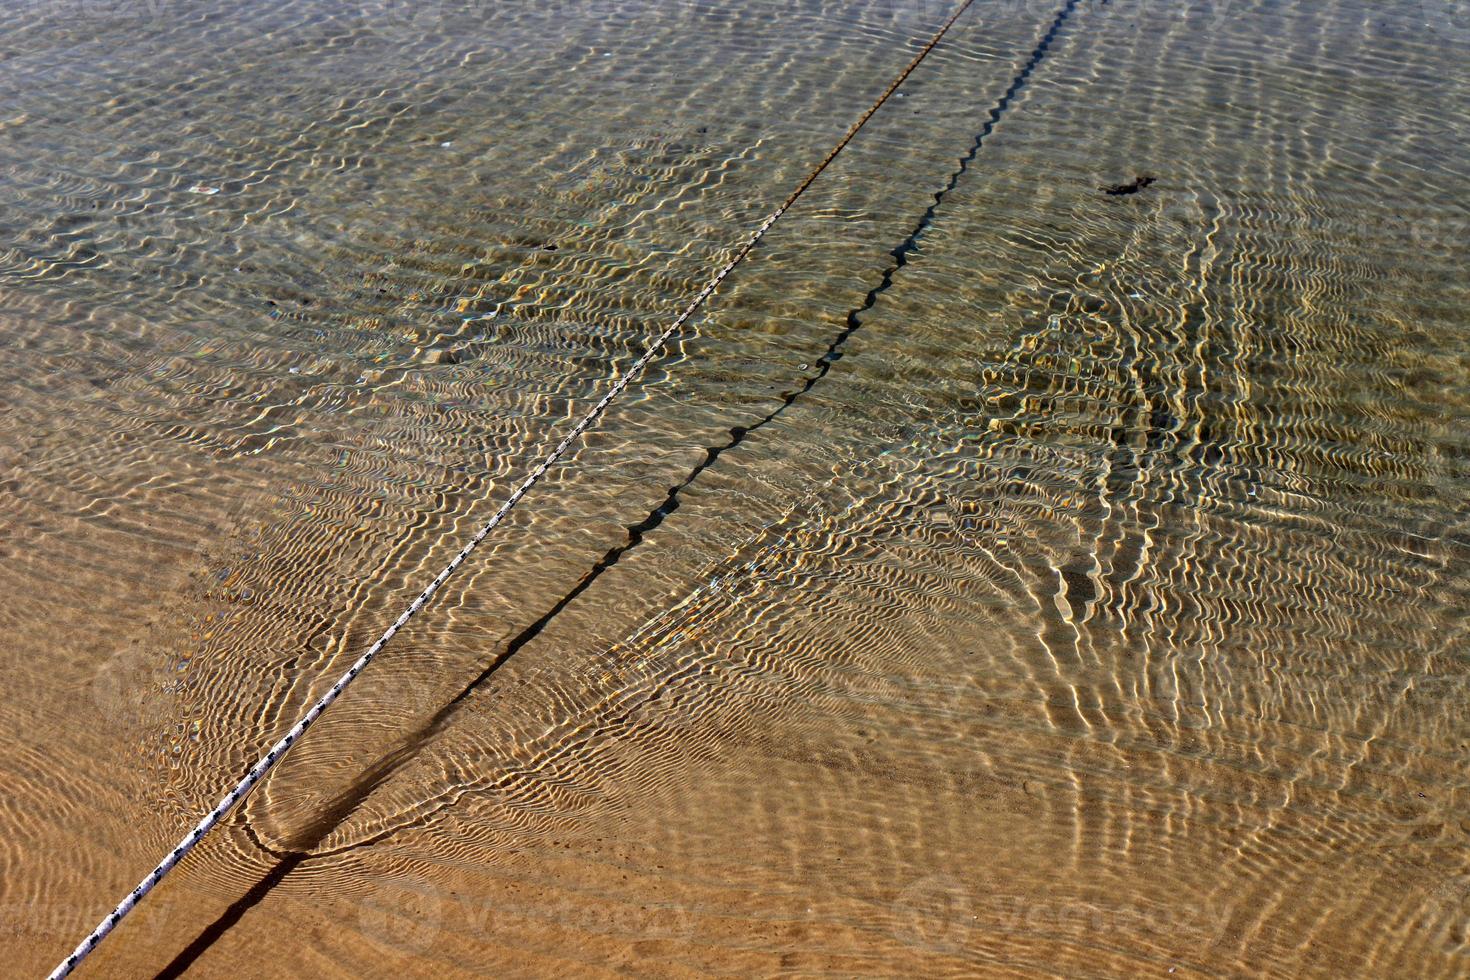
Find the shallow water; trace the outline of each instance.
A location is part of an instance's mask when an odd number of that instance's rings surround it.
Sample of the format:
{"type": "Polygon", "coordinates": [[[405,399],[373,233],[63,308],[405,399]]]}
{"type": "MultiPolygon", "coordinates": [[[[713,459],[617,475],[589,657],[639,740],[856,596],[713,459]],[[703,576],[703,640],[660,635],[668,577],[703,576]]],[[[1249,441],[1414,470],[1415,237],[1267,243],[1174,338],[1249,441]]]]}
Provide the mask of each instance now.
{"type": "MultiPolygon", "coordinates": [[[[91,976],[908,974],[1455,976],[1470,970],[1470,661],[1470,329],[1465,314],[1469,19],[1439,0],[1076,2],[1039,58],[1032,53],[1065,1],[981,0],[564,466],[535,491],[247,802],[128,919],[86,965],[91,976]],[[1135,195],[1103,189],[1153,175],[1135,195]],[[898,270],[890,254],[923,227],[898,270]]],[[[21,3],[0,28],[0,496],[0,665],[13,693],[0,704],[0,943],[17,975],[48,970],[377,636],[549,447],[870,104],[952,8],[935,0],[612,0],[67,4],[21,3]]]]}

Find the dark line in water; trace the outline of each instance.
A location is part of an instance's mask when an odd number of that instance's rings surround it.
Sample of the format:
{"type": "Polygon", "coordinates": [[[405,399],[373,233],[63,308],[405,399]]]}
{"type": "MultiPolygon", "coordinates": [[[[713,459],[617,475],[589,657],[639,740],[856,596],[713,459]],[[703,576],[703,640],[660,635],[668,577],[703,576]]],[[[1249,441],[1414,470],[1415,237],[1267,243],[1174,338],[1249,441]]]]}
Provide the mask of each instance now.
{"type": "Polygon", "coordinates": [[[398,826],[333,851],[319,852],[312,850],[344,821],[380,785],[438,734],[463,704],[494,672],[544,630],[549,623],[680,506],[679,496],[725,453],[776,419],[827,376],[847,341],[862,325],[861,318],[893,284],[897,273],[907,265],[947,194],[956,187],[983,145],[1048,51],[1058,32],[1081,0],[1067,0],[995,106],[944,187],[937,191],[911,232],[889,252],[891,260],[878,284],[868,291],[860,305],[847,313],[843,327],[816,362],[817,370],[799,386],[781,395],[781,404],[751,425],[730,428],[730,438],[722,445],[706,448],[706,457],[676,485],[670,488],[663,502],[640,521],[627,527],[627,540],[609,550],[561,599],[508,643],[504,651],[450,701],[367,770],[323,809],[322,815],[283,851],[268,846],[246,822],[246,832],[261,850],[279,859],[269,872],[187,946],[158,976],[159,980],[178,977],[221,936],[304,861],[329,857],[374,844],[404,828],[398,826]]]}
{"type": "Polygon", "coordinates": [[[265,898],[274,887],[306,859],[306,854],[291,854],[278,862],[240,898],[233,903],[208,927],[203,931],[168,964],[156,974],[156,980],[175,980],[183,975],[214,942],[241,919],[246,912],[265,898]]]}

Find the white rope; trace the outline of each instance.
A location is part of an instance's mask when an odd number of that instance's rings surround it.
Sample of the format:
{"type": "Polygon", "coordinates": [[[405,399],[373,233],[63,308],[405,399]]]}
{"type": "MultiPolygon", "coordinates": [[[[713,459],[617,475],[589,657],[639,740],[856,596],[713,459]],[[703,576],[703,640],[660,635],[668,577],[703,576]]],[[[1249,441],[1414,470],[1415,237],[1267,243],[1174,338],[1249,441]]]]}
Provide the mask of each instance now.
{"type": "Polygon", "coordinates": [[[49,975],[50,980],[59,980],[72,972],[122,920],[272,768],[408,621],[420,611],[471,553],[617,397],[639,376],[646,366],[750,252],[932,50],[974,0],[964,0],[901,73],[779,207],[769,215],[741,247],[673,321],[519,485],[511,495],[384,633],[218,803],[49,975]]]}

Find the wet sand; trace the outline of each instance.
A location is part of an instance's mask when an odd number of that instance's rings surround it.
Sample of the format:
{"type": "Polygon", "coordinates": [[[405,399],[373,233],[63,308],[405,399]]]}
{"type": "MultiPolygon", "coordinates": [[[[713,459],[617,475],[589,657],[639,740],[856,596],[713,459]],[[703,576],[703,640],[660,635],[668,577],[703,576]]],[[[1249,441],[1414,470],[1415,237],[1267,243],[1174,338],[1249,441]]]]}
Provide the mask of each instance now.
{"type": "MultiPolygon", "coordinates": [[[[577,453],[527,501],[232,818],[155,892],[86,965],[94,976],[788,975],[1457,976],[1470,960],[1467,485],[1465,52],[1470,30],[1432,4],[1115,3],[1079,3],[895,273],[893,256],[955,170],[1062,4],[979,4],[577,453]]],[[[949,8],[928,4],[783,2],[376,6],[262,4],[100,14],[29,7],[7,27],[0,208],[0,494],[0,664],[14,691],[0,706],[0,935],[18,975],[48,970],[399,612],[518,480],[887,84],[949,8]]]]}

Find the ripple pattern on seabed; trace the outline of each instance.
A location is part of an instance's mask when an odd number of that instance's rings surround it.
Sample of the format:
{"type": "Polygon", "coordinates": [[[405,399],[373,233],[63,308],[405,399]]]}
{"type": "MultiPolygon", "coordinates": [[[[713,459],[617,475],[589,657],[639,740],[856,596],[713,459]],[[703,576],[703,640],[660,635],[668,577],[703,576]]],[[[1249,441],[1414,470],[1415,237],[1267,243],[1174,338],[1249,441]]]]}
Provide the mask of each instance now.
{"type": "MultiPolygon", "coordinates": [[[[1056,6],[986,4],[751,262],[700,328],[398,647],[366,675],[230,828],[120,930],[102,970],[153,973],[181,954],[200,975],[315,969],[436,975],[446,970],[972,972],[1457,975],[1467,956],[1466,609],[1465,106],[1462,33],[1424,4],[1087,3],[822,384],[698,476],[672,514],[554,617],[415,754],[335,823],[323,811],[569,591],[730,429],[756,421],[819,358],[1056,6]],[[275,850],[323,832],[309,859],[272,883],[275,850]],[[318,939],[259,964],[252,944],[305,930],[318,939]],[[1155,176],[1132,196],[1098,189],[1155,176]]],[[[476,4],[436,4],[433,23],[343,4],[204,6],[153,21],[66,17],[32,4],[7,29],[7,100],[0,126],[0,357],[5,667],[21,697],[4,704],[4,932],[20,966],[43,969],[317,693],[311,684],[378,630],[467,533],[477,508],[615,371],[864,103],[944,11],[879,1],[853,9],[774,0],[739,4],[529,3],[486,30],[476,4]]]]}

